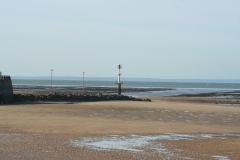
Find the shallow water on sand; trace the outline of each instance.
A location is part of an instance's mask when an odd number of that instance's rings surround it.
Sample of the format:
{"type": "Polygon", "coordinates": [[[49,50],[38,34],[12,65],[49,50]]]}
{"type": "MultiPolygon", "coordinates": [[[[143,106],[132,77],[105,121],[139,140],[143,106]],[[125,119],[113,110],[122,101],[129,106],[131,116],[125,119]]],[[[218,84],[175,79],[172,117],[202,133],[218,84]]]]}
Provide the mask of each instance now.
{"type": "MultiPolygon", "coordinates": [[[[168,133],[170,134],[158,135],[129,135],[125,136],[117,135],[112,135],[100,137],[89,137],[83,138],[79,140],[71,140],[71,144],[78,147],[87,147],[91,149],[102,150],[124,150],[138,152],[145,151],[141,149],[136,149],[139,148],[149,146],[150,144],[156,140],[191,140],[199,138],[202,139],[207,139],[216,138],[225,139],[231,136],[232,137],[240,137],[240,134],[176,134],[168,133]]],[[[159,149],[154,148],[150,147],[154,150],[158,150],[159,149]]]]}
{"type": "Polygon", "coordinates": [[[0,155],[0,159],[9,160],[13,159],[20,160],[44,159],[49,160],[61,160],[70,159],[74,160],[81,159],[160,159],[212,159],[219,160],[238,159],[240,156],[239,152],[232,149],[227,152],[215,151],[213,148],[213,152],[209,153],[204,150],[204,146],[200,146],[201,152],[195,149],[187,149],[181,146],[182,142],[186,145],[194,143],[197,147],[201,141],[205,143],[200,143],[200,145],[209,145],[209,142],[217,141],[217,145],[220,142],[227,141],[231,143],[232,140],[239,140],[240,134],[183,134],[165,133],[167,134],[155,135],[117,135],[95,136],[84,137],[60,135],[36,134],[0,134],[0,155]],[[173,145],[177,143],[181,145],[173,145]]]}
{"type": "MultiPolygon", "coordinates": [[[[170,134],[158,135],[129,135],[125,136],[117,135],[112,135],[100,137],[87,137],[77,140],[71,140],[71,144],[76,147],[86,147],[90,149],[96,150],[119,151],[123,150],[126,151],[135,152],[135,154],[147,154],[152,153],[156,154],[156,153],[160,156],[168,157],[170,158],[176,156],[177,152],[173,152],[169,150],[162,144],[161,143],[162,140],[174,141],[183,140],[206,139],[218,138],[222,139],[226,139],[229,137],[240,137],[240,134],[178,134],[168,133],[170,134]],[[157,141],[158,143],[155,142],[157,141]]],[[[214,155],[213,157],[214,159],[223,160],[227,160],[228,158],[229,157],[218,155],[214,155]]]]}

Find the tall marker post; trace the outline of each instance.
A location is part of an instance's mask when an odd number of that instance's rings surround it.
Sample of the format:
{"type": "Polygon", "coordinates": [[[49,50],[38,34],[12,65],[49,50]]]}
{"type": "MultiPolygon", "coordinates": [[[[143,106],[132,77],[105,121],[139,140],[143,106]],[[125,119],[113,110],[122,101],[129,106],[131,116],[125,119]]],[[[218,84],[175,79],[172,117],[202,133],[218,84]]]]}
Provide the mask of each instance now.
{"type": "Polygon", "coordinates": [[[118,82],[115,84],[119,85],[117,87],[117,93],[120,97],[121,93],[121,84],[123,84],[120,79],[121,74],[120,70],[122,67],[123,66],[119,64],[117,67],[118,67],[118,82]]]}
{"type": "Polygon", "coordinates": [[[53,69],[51,69],[51,83],[50,81],[51,84],[50,89],[50,93],[52,93],[52,81],[53,69]]]}
{"type": "Polygon", "coordinates": [[[83,72],[83,76],[82,85],[82,91],[84,94],[84,76],[85,72],[83,72]]]}

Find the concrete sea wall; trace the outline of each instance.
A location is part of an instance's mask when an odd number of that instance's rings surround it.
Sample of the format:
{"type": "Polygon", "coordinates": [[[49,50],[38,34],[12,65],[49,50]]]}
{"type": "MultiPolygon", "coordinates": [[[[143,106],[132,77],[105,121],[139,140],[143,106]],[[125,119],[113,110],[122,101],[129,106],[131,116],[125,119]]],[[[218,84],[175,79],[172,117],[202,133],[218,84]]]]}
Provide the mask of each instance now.
{"type": "Polygon", "coordinates": [[[0,104],[3,103],[9,103],[13,101],[13,90],[11,78],[10,76],[1,76],[0,74],[0,104]]]}

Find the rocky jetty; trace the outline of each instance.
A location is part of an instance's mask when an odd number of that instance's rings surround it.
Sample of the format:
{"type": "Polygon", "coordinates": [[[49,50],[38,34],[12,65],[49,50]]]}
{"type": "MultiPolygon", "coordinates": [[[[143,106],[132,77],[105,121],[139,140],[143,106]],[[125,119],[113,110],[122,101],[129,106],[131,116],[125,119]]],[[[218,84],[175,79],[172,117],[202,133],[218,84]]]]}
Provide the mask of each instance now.
{"type": "MultiPolygon", "coordinates": [[[[40,86],[22,85],[13,85],[14,94],[15,93],[33,93],[44,94],[48,94],[50,90],[50,87],[48,86],[40,86]]],[[[113,94],[117,93],[117,89],[114,87],[85,87],[84,89],[84,93],[87,94],[95,94],[99,93],[106,94],[113,94]]],[[[163,91],[172,90],[174,89],[166,88],[129,88],[126,87],[122,88],[122,93],[137,93],[144,92],[163,91]]],[[[80,92],[82,92],[82,87],[70,86],[54,86],[52,89],[53,92],[62,93],[72,93],[76,94],[80,92]]]]}
{"type": "Polygon", "coordinates": [[[93,94],[79,94],[81,93],[76,94],[72,94],[56,93],[56,92],[52,94],[30,94],[26,93],[16,94],[13,95],[13,102],[25,102],[29,101],[52,102],[86,102],[103,101],[122,100],[141,101],[145,101],[149,102],[152,100],[148,99],[143,99],[127,96],[121,95],[121,96],[113,94],[107,95],[102,95],[101,93],[93,94]]]}

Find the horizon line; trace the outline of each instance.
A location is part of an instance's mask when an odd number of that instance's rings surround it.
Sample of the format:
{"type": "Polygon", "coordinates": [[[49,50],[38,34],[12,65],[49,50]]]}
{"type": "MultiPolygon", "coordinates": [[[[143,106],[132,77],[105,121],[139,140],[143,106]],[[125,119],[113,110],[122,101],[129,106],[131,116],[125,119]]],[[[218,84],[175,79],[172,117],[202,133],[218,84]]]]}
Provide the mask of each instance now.
{"type": "MultiPolygon", "coordinates": [[[[229,79],[213,78],[160,78],[138,77],[120,77],[123,79],[141,79],[158,80],[233,80],[235,81],[240,80],[240,79],[229,79]]],[[[10,76],[13,78],[21,78],[19,79],[24,78],[48,78],[51,76],[10,76]]],[[[54,76],[52,77],[59,78],[82,78],[82,76],[54,76]]],[[[109,78],[110,79],[114,79],[118,77],[94,77],[88,76],[90,77],[83,77],[86,78],[90,78],[97,79],[95,78],[101,79],[105,79],[109,78]]]]}
{"type": "MultiPolygon", "coordinates": [[[[202,82],[227,82],[240,83],[240,79],[211,79],[189,78],[145,78],[127,77],[122,77],[121,79],[125,81],[146,81],[159,82],[157,81],[164,82],[202,82]]],[[[23,79],[21,80],[28,79],[26,80],[37,79],[47,80],[51,77],[49,76],[11,76],[13,80],[16,79],[23,79]]],[[[82,81],[82,78],[84,77],[76,76],[54,76],[53,79],[58,80],[78,80],[82,81]]],[[[84,76],[85,80],[90,80],[101,81],[105,80],[106,81],[112,81],[118,78],[116,77],[85,77],[84,76]]]]}

